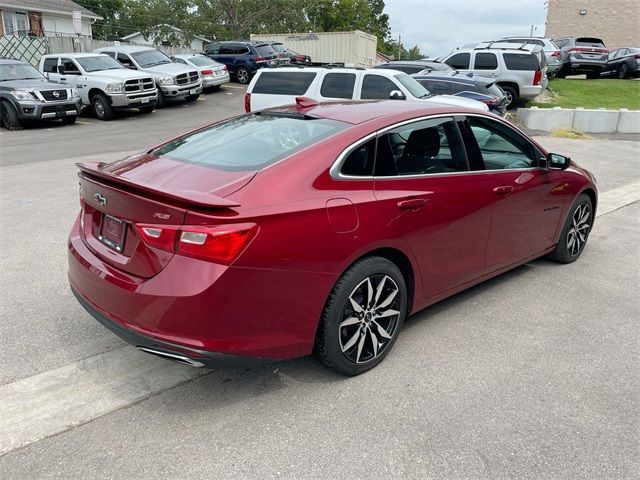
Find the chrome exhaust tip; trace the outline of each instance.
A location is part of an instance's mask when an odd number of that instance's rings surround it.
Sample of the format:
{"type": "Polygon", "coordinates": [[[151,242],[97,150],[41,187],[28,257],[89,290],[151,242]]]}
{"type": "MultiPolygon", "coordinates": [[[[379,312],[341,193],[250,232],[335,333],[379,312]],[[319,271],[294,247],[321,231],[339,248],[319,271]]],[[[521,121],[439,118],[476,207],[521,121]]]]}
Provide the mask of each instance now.
{"type": "Polygon", "coordinates": [[[141,351],[157,356],[167,359],[171,360],[194,367],[204,367],[204,363],[197,361],[182,355],[177,354],[142,346],[137,346],[136,348],[141,351]]]}

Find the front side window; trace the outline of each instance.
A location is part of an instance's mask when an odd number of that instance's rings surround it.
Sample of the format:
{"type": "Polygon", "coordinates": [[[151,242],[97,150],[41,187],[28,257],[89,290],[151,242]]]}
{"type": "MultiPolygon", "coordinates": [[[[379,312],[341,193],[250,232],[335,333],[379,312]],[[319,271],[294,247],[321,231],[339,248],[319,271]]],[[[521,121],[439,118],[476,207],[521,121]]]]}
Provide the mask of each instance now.
{"type": "Polygon", "coordinates": [[[387,78],[379,75],[368,74],[364,76],[362,88],[361,99],[390,99],[390,93],[395,90],[399,90],[398,86],[393,82],[387,78]]]}
{"type": "MultiPolygon", "coordinates": [[[[469,117],[468,122],[473,138],[477,144],[481,158],[477,163],[483,164],[485,170],[520,169],[537,167],[536,149],[523,137],[505,125],[490,119],[481,117],[469,117]]],[[[471,155],[478,150],[470,147],[469,154],[471,155]]]]}
{"type": "Polygon", "coordinates": [[[272,71],[263,71],[257,80],[251,93],[299,96],[304,95],[313,81],[317,74],[312,72],[295,72],[291,73],[272,71]]]}
{"type": "Polygon", "coordinates": [[[219,44],[214,44],[210,45],[206,48],[206,52],[209,54],[218,54],[221,48],[219,44]]]}
{"type": "Polygon", "coordinates": [[[64,68],[64,71],[65,75],[80,75],[81,73],[77,65],[70,59],[66,59],[62,58],[62,64],[64,68]]]}
{"type": "Polygon", "coordinates": [[[117,60],[123,65],[127,67],[135,67],[134,63],[128,55],[122,53],[118,53],[117,56],[117,60]]]}
{"type": "Polygon", "coordinates": [[[451,68],[456,69],[469,69],[470,61],[470,53],[459,53],[454,55],[445,61],[451,68]]]}
{"type": "Polygon", "coordinates": [[[57,56],[52,58],[47,58],[44,60],[43,67],[43,71],[49,73],[57,73],[57,66],[58,60],[57,56]]]}
{"type": "Polygon", "coordinates": [[[484,70],[494,70],[498,68],[497,56],[493,53],[476,53],[474,67],[475,69],[484,70]]]}
{"type": "Polygon", "coordinates": [[[441,118],[417,122],[397,128],[380,136],[378,140],[375,168],[375,176],[393,176],[424,175],[441,173],[464,172],[469,170],[464,149],[455,124],[452,118],[441,118]]]}
{"type": "Polygon", "coordinates": [[[352,99],[355,85],[356,75],[348,73],[329,73],[324,77],[320,93],[323,98],[333,98],[352,99]]]}

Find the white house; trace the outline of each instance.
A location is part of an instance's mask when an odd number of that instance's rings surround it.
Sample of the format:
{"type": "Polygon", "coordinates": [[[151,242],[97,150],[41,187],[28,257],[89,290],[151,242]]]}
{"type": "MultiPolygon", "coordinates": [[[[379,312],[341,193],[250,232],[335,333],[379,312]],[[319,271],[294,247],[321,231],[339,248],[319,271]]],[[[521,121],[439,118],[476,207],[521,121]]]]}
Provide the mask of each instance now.
{"type": "Polygon", "coordinates": [[[75,36],[92,37],[92,24],[96,21],[103,18],[70,0],[0,0],[0,12],[1,16],[0,29],[0,35],[30,36],[34,37],[53,36],[75,36]]]}
{"type": "Polygon", "coordinates": [[[191,50],[199,52],[203,51],[206,46],[212,41],[200,36],[194,36],[190,42],[186,40],[184,31],[174,26],[164,24],[159,26],[157,32],[151,35],[150,38],[146,37],[140,32],[136,32],[121,38],[122,41],[133,43],[140,45],[158,45],[190,48],[191,50]],[[162,34],[165,32],[172,32],[169,34],[162,34]]]}

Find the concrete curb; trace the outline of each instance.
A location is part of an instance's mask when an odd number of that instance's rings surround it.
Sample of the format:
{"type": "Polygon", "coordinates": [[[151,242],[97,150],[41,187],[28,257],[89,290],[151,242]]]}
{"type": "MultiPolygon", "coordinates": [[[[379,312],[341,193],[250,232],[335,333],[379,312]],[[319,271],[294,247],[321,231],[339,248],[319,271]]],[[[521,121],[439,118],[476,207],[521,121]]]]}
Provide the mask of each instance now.
{"type": "Polygon", "coordinates": [[[556,129],[569,129],[585,133],[640,133],[640,111],[631,111],[627,109],[614,110],[577,108],[573,109],[566,109],[559,107],[554,107],[549,109],[536,107],[529,108],[518,108],[517,113],[517,120],[527,128],[535,130],[550,132],[556,129]]]}

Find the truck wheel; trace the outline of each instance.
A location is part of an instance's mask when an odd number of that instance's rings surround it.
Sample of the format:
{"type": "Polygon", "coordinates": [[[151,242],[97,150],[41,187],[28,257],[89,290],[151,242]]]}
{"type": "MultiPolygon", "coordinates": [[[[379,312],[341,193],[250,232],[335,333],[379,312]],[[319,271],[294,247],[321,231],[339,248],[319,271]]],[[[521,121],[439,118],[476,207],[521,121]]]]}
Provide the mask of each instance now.
{"type": "Polygon", "coordinates": [[[6,101],[2,101],[0,104],[0,122],[3,127],[9,130],[22,130],[22,124],[18,116],[17,112],[15,108],[10,102],[6,101]]]}
{"type": "Polygon", "coordinates": [[[70,116],[62,118],[62,122],[67,125],[71,125],[75,123],[77,119],[77,116],[73,115],[75,116],[70,116]]]}
{"type": "Polygon", "coordinates": [[[150,113],[154,110],[155,106],[156,105],[149,105],[151,106],[140,107],[139,109],[140,113],[146,114],[150,113]]]}
{"type": "Polygon", "coordinates": [[[91,102],[92,107],[95,114],[97,118],[101,120],[106,121],[113,119],[114,115],[114,111],[108,99],[105,95],[101,93],[97,93],[92,97],[91,102]]]}
{"type": "Polygon", "coordinates": [[[158,108],[164,108],[166,105],[166,98],[161,90],[162,89],[158,89],[156,105],[154,105],[158,108]]]}
{"type": "Polygon", "coordinates": [[[243,84],[247,84],[250,82],[251,76],[249,71],[246,67],[242,66],[236,68],[235,73],[236,78],[239,83],[243,84]]]}

